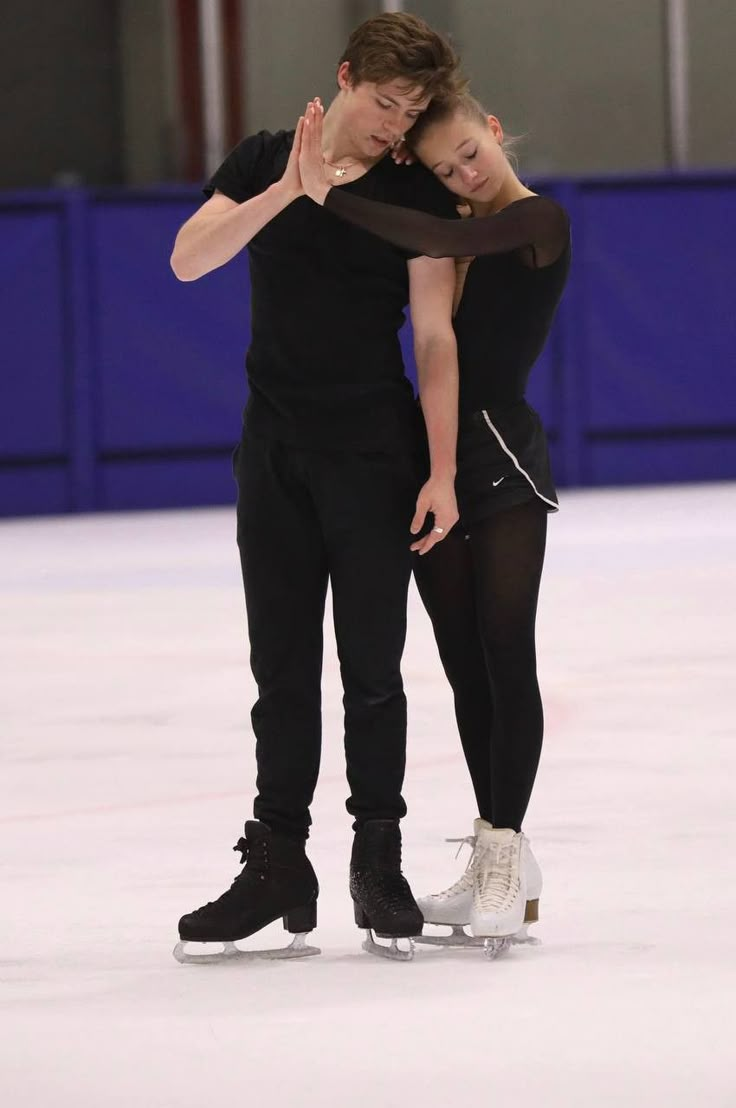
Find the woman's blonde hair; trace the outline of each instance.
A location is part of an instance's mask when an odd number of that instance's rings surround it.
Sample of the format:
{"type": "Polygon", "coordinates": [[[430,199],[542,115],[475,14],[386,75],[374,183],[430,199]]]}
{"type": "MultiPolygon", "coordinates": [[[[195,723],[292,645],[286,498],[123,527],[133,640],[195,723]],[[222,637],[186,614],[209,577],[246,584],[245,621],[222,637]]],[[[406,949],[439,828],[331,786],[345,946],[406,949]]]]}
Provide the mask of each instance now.
{"type": "MultiPolygon", "coordinates": [[[[488,127],[488,113],[482,104],[465,89],[447,96],[439,97],[432,101],[426,111],[424,111],[406,136],[406,144],[412,152],[416,153],[419,144],[433,126],[447,121],[458,115],[484,127],[488,127]]],[[[515,150],[522,141],[522,136],[504,135],[502,146],[504,153],[516,170],[518,166],[518,157],[515,150]]]]}

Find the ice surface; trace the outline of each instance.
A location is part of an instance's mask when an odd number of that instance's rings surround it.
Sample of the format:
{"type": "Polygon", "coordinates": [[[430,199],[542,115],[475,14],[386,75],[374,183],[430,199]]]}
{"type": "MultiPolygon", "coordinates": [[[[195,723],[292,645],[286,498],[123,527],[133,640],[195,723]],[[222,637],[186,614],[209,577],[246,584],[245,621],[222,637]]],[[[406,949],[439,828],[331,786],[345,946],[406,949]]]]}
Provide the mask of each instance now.
{"type": "MultiPolygon", "coordinates": [[[[248,714],[252,696],[232,513],[224,510],[7,522],[0,527],[2,851],[0,985],[0,1102],[8,1108],[267,1106],[375,1108],[474,1106],[718,1108],[736,1103],[729,1014],[734,987],[734,682],[736,678],[736,485],[568,493],[551,528],[539,623],[539,658],[547,724],[545,752],[526,828],[545,874],[538,947],[517,947],[493,963],[477,951],[418,948],[413,964],[394,964],[362,954],[345,882],[352,833],[344,805],[340,687],[329,629],[324,685],[326,742],[310,852],[322,885],[316,941],[323,956],[291,962],[181,967],[171,956],[179,914],[223,892],[238,867],[231,849],[249,815],[254,772],[248,714]]],[[[411,714],[404,867],[418,894],[444,887],[464,863],[442,839],[469,834],[475,813],[431,632],[415,593],[404,668],[411,714]]],[[[279,927],[263,933],[265,946],[287,941],[279,927]]]]}

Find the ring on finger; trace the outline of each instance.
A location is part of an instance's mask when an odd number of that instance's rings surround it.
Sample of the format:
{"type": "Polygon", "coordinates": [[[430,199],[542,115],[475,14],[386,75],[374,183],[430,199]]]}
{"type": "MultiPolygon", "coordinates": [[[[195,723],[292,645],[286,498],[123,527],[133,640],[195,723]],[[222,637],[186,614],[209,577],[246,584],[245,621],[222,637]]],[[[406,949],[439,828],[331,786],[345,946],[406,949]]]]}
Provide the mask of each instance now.
{"type": "Polygon", "coordinates": [[[444,528],[437,526],[433,527],[433,532],[439,534],[443,534],[444,532],[444,528]]]}

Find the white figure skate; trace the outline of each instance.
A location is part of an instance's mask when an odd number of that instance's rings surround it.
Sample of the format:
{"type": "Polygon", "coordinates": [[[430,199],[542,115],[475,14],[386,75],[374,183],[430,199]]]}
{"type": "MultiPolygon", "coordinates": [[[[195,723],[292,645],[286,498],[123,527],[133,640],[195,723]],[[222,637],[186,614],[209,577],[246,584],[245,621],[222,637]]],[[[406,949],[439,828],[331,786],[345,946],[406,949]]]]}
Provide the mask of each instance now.
{"type": "Polygon", "coordinates": [[[528,923],[538,917],[538,904],[541,882],[541,874],[524,835],[507,828],[481,828],[478,833],[475,850],[477,856],[474,870],[473,899],[470,915],[470,929],[475,938],[482,939],[488,957],[494,957],[506,950],[513,941],[528,941],[528,923]]]}
{"type": "Polygon", "coordinates": [[[419,899],[418,903],[427,924],[450,927],[450,934],[426,935],[416,936],[415,942],[430,945],[453,947],[480,947],[485,949],[487,956],[495,957],[513,943],[534,943],[538,941],[528,935],[529,924],[538,920],[538,904],[542,888],[542,874],[525,836],[518,836],[523,842],[522,851],[526,900],[521,918],[514,932],[499,934],[497,922],[493,934],[485,934],[491,926],[483,911],[490,893],[490,873],[493,869],[497,850],[495,837],[499,833],[486,820],[476,819],[474,823],[474,835],[458,840],[447,840],[471,845],[472,854],[465,871],[456,883],[442,892],[419,899]],[[471,922],[475,900],[481,897],[481,889],[485,890],[485,896],[478,900],[474,918],[478,927],[469,934],[466,928],[471,922]]]}

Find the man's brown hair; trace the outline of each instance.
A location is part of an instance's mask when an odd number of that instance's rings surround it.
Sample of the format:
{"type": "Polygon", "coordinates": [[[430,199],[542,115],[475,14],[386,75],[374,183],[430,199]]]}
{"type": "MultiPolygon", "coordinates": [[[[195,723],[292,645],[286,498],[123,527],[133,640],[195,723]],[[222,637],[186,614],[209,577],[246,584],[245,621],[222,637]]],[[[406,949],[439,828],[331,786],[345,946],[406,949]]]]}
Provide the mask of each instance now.
{"type": "Polygon", "coordinates": [[[447,38],[433,29],[422,19],[408,13],[386,13],[367,20],[352,33],[339,63],[349,62],[352,84],[366,81],[379,84],[394,81],[405,81],[407,89],[420,89],[417,99],[451,96],[463,90],[467,83],[459,71],[459,57],[447,38]]]}

